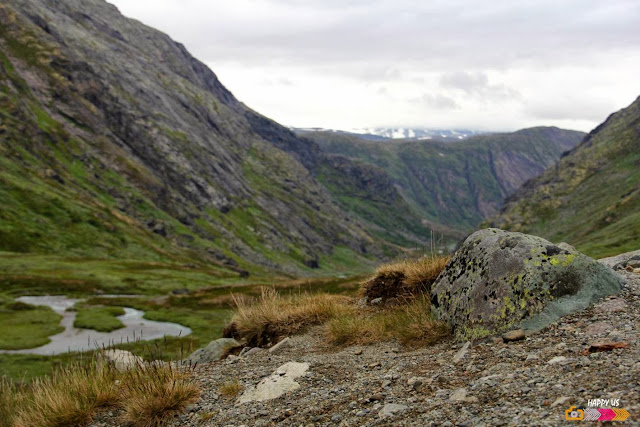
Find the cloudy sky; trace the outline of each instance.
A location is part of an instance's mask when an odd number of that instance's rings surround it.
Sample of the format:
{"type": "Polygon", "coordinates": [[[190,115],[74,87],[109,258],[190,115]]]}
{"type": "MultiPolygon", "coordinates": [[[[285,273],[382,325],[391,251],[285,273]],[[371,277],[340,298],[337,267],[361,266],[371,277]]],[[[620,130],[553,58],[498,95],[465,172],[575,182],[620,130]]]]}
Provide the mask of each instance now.
{"type": "Polygon", "coordinates": [[[227,87],[245,104],[285,125],[304,127],[314,126],[343,129],[376,126],[401,126],[495,130],[509,130],[538,125],[551,125],[588,131],[604,120],[611,112],[629,105],[640,93],[640,2],[636,0],[218,0],[109,0],[124,14],[163,31],[186,46],[194,56],[209,65],[227,87]]]}

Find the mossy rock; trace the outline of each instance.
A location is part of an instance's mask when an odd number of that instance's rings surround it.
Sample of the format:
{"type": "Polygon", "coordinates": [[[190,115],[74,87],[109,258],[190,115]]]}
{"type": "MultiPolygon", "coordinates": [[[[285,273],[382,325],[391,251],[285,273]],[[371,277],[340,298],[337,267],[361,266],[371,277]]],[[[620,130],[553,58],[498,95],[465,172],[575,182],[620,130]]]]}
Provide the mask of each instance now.
{"type": "Polygon", "coordinates": [[[541,329],[560,317],[587,307],[600,297],[617,293],[621,289],[622,279],[609,268],[582,254],[567,245],[558,246],[540,237],[495,229],[485,229],[476,232],[467,238],[437,279],[431,293],[432,309],[438,318],[449,323],[458,338],[463,339],[479,338],[495,333],[499,333],[517,326],[529,331],[541,329]]]}

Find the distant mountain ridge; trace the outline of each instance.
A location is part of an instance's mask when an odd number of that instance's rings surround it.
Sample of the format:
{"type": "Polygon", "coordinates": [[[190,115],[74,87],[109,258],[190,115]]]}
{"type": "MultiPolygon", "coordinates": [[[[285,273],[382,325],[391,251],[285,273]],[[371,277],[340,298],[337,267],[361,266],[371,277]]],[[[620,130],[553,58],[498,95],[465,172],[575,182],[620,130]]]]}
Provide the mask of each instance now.
{"type": "Polygon", "coordinates": [[[367,140],[429,140],[433,139],[440,140],[462,140],[472,136],[487,133],[483,131],[466,130],[454,129],[456,130],[438,129],[397,127],[393,128],[386,127],[356,128],[348,130],[327,129],[318,127],[306,128],[298,128],[292,127],[291,130],[295,132],[331,132],[355,136],[367,140]]]}
{"type": "MultiPolygon", "coordinates": [[[[304,136],[315,141],[328,153],[352,158],[377,167],[386,172],[421,224],[439,233],[460,239],[473,230],[484,219],[498,212],[505,198],[514,192],[522,183],[539,174],[558,160],[563,153],[577,145],[585,133],[549,127],[540,127],[521,130],[513,133],[480,135],[456,142],[428,141],[403,141],[393,142],[364,140],[351,135],[329,132],[301,132],[304,136]]],[[[359,210],[360,206],[353,201],[346,203],[343,199],[342,208],[359,210]]]]}
{"type": "Polygon", "coordinates": [[[590,133],[579,145],[563,156],[558,163],[536,178],[529,181],[511,196],[500,213],[487,222],[492,225],[507,229],[537,234],[553,241],[566,241],[589,255],[600,257],[638,249],[640,242],[640,97],[630,105],[611,115],[590,133]]]}

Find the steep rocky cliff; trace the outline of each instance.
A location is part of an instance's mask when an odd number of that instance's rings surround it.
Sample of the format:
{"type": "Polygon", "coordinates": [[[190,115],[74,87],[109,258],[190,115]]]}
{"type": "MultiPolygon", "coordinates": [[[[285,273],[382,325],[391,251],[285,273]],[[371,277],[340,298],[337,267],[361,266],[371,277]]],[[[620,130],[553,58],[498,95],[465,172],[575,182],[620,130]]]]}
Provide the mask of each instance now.
{"type": "Polygon", "coordinates": [[[501,213],[489,221],[492,225],[513,230],[534,233],[556,241],[567,241],[582,251],[593,256],[605,256],[636,249],[640,240],[640,97],[628,107],[613,114],[586,137],[582,143],[568,153],[554,166],[538,177],[528,182],[510,197],[501,213]]]}
{"type": "Polygon", "coordinates": [[[365,262],[365,257],[381,255],[380,247],[356,221],[344,213],[309,171],[327,162],[319,147],[240,104],[210,70],[169,37],[134,20],[123,17],[115,7],[101,0],[13,0],[0,4],[0,164],[0,250],[116,257],[158,258],[170,256],[197,257],[226,265],[298,271],[323,264],[365,262]]]}

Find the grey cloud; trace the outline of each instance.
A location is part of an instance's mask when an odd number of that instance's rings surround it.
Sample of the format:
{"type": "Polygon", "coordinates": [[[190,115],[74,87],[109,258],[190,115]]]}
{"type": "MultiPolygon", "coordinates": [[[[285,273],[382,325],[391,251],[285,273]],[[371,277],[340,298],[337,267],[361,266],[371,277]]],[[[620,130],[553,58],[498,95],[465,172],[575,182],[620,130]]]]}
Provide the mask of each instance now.
{"type": "Polygon", "coordinates": [[[435,109],[442,110],[451,110],[460,109],[460,107],[456,101],[452,98],[448,96],[440,94],[432,95],[434,94],[423,94],[421,97],[410,100],[415,103],[422,103],[427,105],[435,109]]]}
{"type": "MultiPolygon", "coordinates": [[[[640,20],[640,2],[628,0],[612,2],[592,0],[545,0],[521,2],[488,0],[474,1],[452,0],[448,1],[386,0],[370,1],[268,0],[263,1],[264,9],[249,8],[247,2],[229,2],[191,1],[187,9],[180,0],[164,0],[164,12],[148,12],[155,21],[149,23],[171,31],[172,35],[193,49],[196,55],[207,62],[236,61],[247,65],[273,62],[312,67],[333,64],[337,67],[348,66],[353,63],[392,66],[399,63],[442,70],[494,68],[503,69],[520,63],[549,64],[569,64],[587,61],[595,55],[613,48],[638,51],[640,36],[637,25],[640,20]],[[232,4],[245,4],[245,10],[234,10],[232,4]]],[[[135,8],[157,9],[157,0],[136,0],[135,8]]],[[[133,7],[130,0],[111,0],[118,5],[133,7]]]]}
{"type": "Polygon", "coordinates": [[[475,97],[486,101],[493,100],[499,100],[513,98],[520,98],[521,95],[518,91],[503,84],[491,84],[486,73],[482,72],[469,72],[458,71],[444,74],[440,77],[440,86],[444,88],[458,90],[464,92],[466,95],[475,97]]]}

